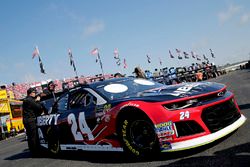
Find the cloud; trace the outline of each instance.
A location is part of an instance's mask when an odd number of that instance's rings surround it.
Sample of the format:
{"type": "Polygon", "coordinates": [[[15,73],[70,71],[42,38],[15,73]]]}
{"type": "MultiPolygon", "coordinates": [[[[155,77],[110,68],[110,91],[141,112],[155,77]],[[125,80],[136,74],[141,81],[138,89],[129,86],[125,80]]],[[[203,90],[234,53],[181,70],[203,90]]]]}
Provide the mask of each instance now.
{"type": "Polygon", "coordinates": [[[246,13],[242,15],[240,19],[240,22],[243,26],[243,24],[247,24],[250,20],[250,13],[246,13]]]}
{"type": "Polygon", "coordinates": [[[195,50],[202,50],[203,48],[207,48],[209,41],[207,38],[204,38],[200,40],[200,41],[192,43],[192,48],[195,50]]]}
{"type": "Polygon", "coordinates": [[[105,24],[101,21],[99,21],[95,20],[97,21],[92,21],[89,25],[84,28],[84,32],[83,33],[84,37],[86,37],[97,34],[98,33],[103,31],[105,27],[105,24]]]}
{"type": "Polygon", "coordinates": [[[50,3],[47,8],[46,11],[46,15],[48,10],[50,12],[55,16],[58,18],[66,20],[64,19],[66,18],[76,23],[83,23],[85,21],[85,17],[80,14],[76,13],[76,11],[74,10],[69,9],[67,6],[64,6],[53,3],[50,3]]]}
{"type": "Polygon", "coordinates": [[[222,25],[223,24],[228,21],[242,9],[242,7],[240,6],[235,5],[231,4],[226,11],[223,11],[218,14],[219,21],[222,25]]]}

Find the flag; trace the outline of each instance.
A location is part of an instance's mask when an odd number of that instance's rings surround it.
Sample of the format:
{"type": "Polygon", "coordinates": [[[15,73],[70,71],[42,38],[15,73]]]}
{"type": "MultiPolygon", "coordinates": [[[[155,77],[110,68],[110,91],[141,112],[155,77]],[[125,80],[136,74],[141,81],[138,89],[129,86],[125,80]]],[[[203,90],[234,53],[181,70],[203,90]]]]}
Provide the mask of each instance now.
{"type": "Polygon", "coordinates": [[[117,48],[115,48],[114,53],[114,57],[115,59],[119,59],[119,53],[117,48]]]}
{"type": "Polygon", "coordinates": [[[147,55],[147,59],[148,63],[151,63],[151,59],[147,53],[146,57],[147,55]]]}
{"type": "Polygon", "coordinates": [[[182,56],[180,55],[181,51],[182,50],[176,49],[176,51],[178,54],[178,59],[182,59],[182,56]]]}
{"type": "Polygon", "coordinates": [[[98,63],[98,58],[97,56],[95,62],[98,63]]]}
{"type": "Polygon", "coordinates": [[[69,47],[68,52],[68,53],[70,61],[70,65],[72,66],[74,62],[73,63],[73,58],[71,49],[69,47]]]}
{"type": "Polygon", "coordinates": [[[104,76],[104,70],[103,70],[103,65],[100,57],[99,50],[98,48],[95,48],[91,51],[91,55],[95,55],[96,56],[96,63],[99,62],[100,65],[100,67],[102,71],[102,75],[104,76]],[[97,56],[96,55],[97,55],[97,56]]]}
{"type": "Polygon", "coordinates": [[[119,67],[121,65],[120,58],[116,61],[116,63],[119,67]]]}
{"type": "MultiPolygon", "coordinates": [[[[95,56],[99,54],[99,52],[98,48],[94,48],[91,52],[91,55],[95,55],[95,56]]],[[[98,56],[97,56],[95,61],[96,61],[97,64],[99,60],[98,61],[98,56]]]]}
{"type": "Polygon", "coordinates": [[[169,49],[169,51],[170,57],[173,58],[174,58],[174,57],[171,52],[169,49]]]}
{"type": "Polygon", "coordinates": [[[214,54],[211,48],[210,50],[212,58],[215,58],[214,54]]]}
{"type": "Polygon", "coordinates": [[[123,62],[124,64],[124,68],[127,68],[128,67],[126,61],[125,57],[123,62]]]}
{"type": "Polygon", "coordinates": [[[91,55],[98,55],[99,53],[99,52],[98,48],[96,48],[91,51],[91,55]]]}
{"type": "Polygon", "coordinates": [[[160,57],[159,60],[160,65],[162,65],[162,61],[160,57]]]}
{"type": "Polygon", "coordinates": [[[98,55],[98,60],[100,64],[101,69],[103,72],[103,65],[101,60],[100,57],[99,52],[98,55]]]}
{"type": "Polygon", "coordinates": [[[209,61],[209,60],[205,55],[204,53],[203,56],[204,60],[209,61]]]}
{"type": "Polygon", "coordinates": [[[41,56],[38,56],[39,60],[40,70],[41,73],[46,74],[44,69],[42,61],[40,57],[41,56]]]}
{"type": "Polygon", "coordinates": [[[72,52],[70,48],[69,47],[68,53],[70,60],[70,65],[73,66],[74,71],[76,72],[76,69],[75,64],[73,58],[72,52]]]}
{"type": "Polygon", "coordinates": [[[40,57],[40,53],[38,47],[39,46],[36,46],[32,54],[32,59],[34,59],[37,55],[39,60],[40,71],[41,73],[46,74],[44,69],[42,61],[40,57]]]}
{"type": "Polygon", "coordinates": [[[181,52],[181,50],[177,49],[176,50],[176,51],[179,55],[181,52]]]}
{"type": "Polygon", "coordinates": [[[75,62],[74,64],[73,62],[73,66],[72,64],[73,68],[73,70],[76,72],[75,62]]]}
{"type": "Polygon", "coordinates": [[[188,53],[184,51],[183,53],[185,58],[188,59],[189,59],[189,55],[188,57],[189,54],[188,53]]]}
{"type": "Polygon", "coordinates": [[[200,61],[201,61],[201,60],[197,54],[196,56],[197,60],[200,61]]]}
{"type": "Polygon", "coordinates": [[[195,55],[195,54],[192,50],[191,53],[192,58],[196,58],[195,55]]]}
{"type": "Polygon", "coordinates": [[[36,58],[35,57],[40,55],[40,53],[38,47],[39,46],[36,46],[32,54],[32,59],[36,58]]]}
{"type": "Polygon", "coordinates": [[[114,59],[118,60],[116,62],[116,63],[119,67],[121,63],[121,61],[119,57],[119,53],[117,48],[115,48],[114,53],[114,59]]]}

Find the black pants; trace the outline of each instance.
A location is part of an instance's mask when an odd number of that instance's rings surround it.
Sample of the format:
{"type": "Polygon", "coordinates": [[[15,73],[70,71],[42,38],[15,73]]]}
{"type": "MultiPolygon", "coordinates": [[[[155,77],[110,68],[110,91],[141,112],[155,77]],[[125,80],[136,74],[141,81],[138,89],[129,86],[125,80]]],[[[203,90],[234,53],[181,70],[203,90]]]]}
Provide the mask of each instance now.
{"type": "Polygon", "coordinates": [[[32,155],[34,155],[38,153],[39,145],[38,140],[38,136],[36,126],[36,119],[30,119],[28,120],[24,120],[24,124],[26,131],[26,132],[28,139],[27,138],[28,142],[28,146],[32,155]]]}

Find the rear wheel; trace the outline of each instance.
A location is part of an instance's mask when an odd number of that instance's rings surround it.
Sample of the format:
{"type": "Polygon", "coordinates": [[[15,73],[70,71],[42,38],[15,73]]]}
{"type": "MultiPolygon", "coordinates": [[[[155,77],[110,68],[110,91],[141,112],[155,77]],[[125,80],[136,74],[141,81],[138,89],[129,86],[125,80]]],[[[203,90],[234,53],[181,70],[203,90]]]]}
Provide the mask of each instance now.
{"type": "Polygon", "coordinates": [[[138,116],[137,116],[133,118],[124,118],[120,123],[120,133],[122,140],[124,151],[136,157],[140,157],[142,158],[150,156],[155,155],[155,153],[159,153],[159,146],[158,139],[155,133],[154,127],[150,120],[144,117],[138,116]]]}

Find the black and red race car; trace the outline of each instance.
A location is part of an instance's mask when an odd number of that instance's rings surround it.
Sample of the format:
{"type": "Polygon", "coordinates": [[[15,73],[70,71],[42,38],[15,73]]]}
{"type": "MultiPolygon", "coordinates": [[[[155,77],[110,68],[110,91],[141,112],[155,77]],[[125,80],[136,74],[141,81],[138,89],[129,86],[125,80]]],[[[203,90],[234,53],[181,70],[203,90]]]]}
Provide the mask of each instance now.
{"type": "Polygon", "coordinates": [[[135,156],[142,157],[153,154],[157,152],[169,152],[183,150],[207,144],[216,140],[234,131],[244,123],[246,119],[240,112],[233,94],[227,90],[225,85],[216,83],[208,82],[188,83],[169,86],[158,83],[148,80],[133,78],[118,78],[94,83],[87,85],[82,85],[63,94],[54,105],[51,113],[37,117],[37,123],[40,145],[48,149],[53,153],[57,153],[62,150],[114,151],[125,151],[135,156]]]}

